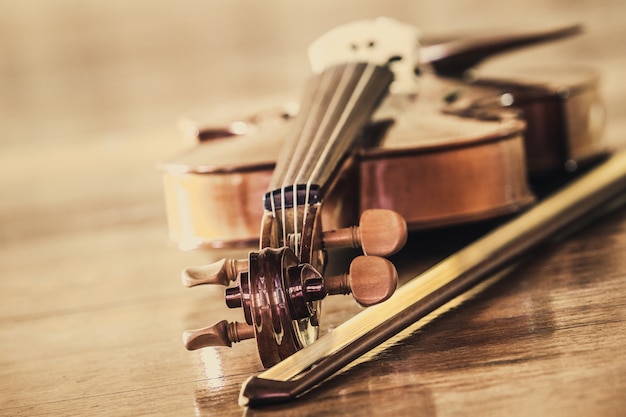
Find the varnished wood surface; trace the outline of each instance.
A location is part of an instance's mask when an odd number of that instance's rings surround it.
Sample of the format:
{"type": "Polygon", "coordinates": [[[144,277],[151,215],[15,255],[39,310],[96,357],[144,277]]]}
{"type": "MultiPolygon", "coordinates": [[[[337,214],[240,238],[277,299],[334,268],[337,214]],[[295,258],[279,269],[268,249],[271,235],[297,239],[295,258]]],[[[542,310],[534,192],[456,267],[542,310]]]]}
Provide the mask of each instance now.
{"type": "MultiPolygon", "coordinates": [[[[191,109],[220,117],[256,109],[283,96],[293,97],[307,67],[300,54],[312,37],[348,19],[387,13],[438,31],[492,27],[579,20],[588,25],[588,36],[502,61],[535,59],[554,64],[594,62],[603,73],[610,120],[606,135],[614,146],[626,145],[626,105],[623,3],[610,1],[602,3],[483,2],[470,22],[466,18],[475,7],[472,2],[452,10],[435,2],[415,6],[413,2],[369,3],[363,6],[305,2],[303,11],[282,2],[268,2],[264,9],[252,1],[217,8],[190,1],[188,7],[119,2],[3,2],[2,86],[15,99],[3,101],[0,168],[0,416],[60,415],[431,415],[625,415],[626,403],[626,210],[620,209],[560,243],[541,250],[495,286],[364,364],[358,365],[291,405],[260,410],[243,410],[235,404],[242,381],[261,370],[253,343],[189,353],[182,348],[180,331],[240,316],[224,307],[220,288],[184,289],[178,280],[181,268],[241,252],[181,253],[167,241],[162,190],[156,162],[178,152],[175,117],[191,109]],[[228,57],[229,67],[223,67],[217,55],[228,57]]],[[[413,237],[407,250],[394,258],[406,279],[424,266],[415,257],[449,252],[454,245],[441,236],[413,237]]],[[[337,325],[359,309],[345,296],[324,304],[325,329],[337,325]]]]}

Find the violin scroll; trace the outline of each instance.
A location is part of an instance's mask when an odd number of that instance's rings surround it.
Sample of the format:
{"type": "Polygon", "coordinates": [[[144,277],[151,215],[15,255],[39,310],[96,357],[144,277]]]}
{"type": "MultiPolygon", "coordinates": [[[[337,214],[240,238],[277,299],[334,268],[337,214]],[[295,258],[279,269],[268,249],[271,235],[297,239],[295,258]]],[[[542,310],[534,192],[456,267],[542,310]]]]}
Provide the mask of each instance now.
{"type": "MultiPolygon", "coordinates": [[[[351,263],[348,273],[332,276],[325,276],[309,263],[301,262],[289,246],[278,248],[266,247],[257,252],[251,252],[248,259],[223,259],[210,265],[186,268],[182,274],[183,283],[188,286],[213,284],[225,286],[225,303],[230,308],[242,308],[246,322],[228,322],[224,320],[212,326],[184,332],[183,343],[187,349],[192,350],[210,346],[229,346],[242,340],[257,338],[260,357],[265,367],[270,366],[292,354],[316,338],[318,329],[319,302],[328,295],[351,294],[358,304],[365,307],[377,304],[386,300],[395,292],[398,280],[397,271],[391,262],[379,256],[358,256],[351,263]]],[[[325,248],[352,247],[362,247],[365,254],[389,255],[399,250],[407,240],[407,226],[403,218],[392,210],[366,210],[362,215],[359,226],[330,231],[322,232],[325,248]]]]}
{"type": "Polygon", "coordinates": [[[257,253],[251,253],[252,266],[249,272],[240,272],[238,285],[227,288],[226,301],[229,308],[243,308],[247,323],[221,321],[212,326],[183,332],[183,342],[188,351],[210,346],[229,346],[243,340],[257,338],[259,345],[259,352],[264,366],[270,366],[302,348],[302,331],[307,328],[298,328],[294,323],[312,322],[317,325],[317,303],[329,295],[350,294],[364,308],[387,300],[394,293],[398,283],[398,274],[393,264],[385,258],[374,256],[358,256],[352,262],[348,273],[325,277],[309,264],[298,264],[295,256],[289,248],[285,247],[280,249],[266,248],[257,253]],[[275,353],[282,352],[277,361],[275,353]],[[280,271],[274,268],[280,264],[280,271]]]}

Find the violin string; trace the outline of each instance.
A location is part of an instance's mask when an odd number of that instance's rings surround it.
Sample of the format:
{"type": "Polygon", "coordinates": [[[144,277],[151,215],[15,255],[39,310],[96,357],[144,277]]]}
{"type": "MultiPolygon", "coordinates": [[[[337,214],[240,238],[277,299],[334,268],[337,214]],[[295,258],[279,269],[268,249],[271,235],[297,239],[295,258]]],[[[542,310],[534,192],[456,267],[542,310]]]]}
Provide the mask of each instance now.
{"type": "Polygon", "coordinates": [[[282,229],[283,245],[281,246],[287,246],[287,240],[286,219],[286,212],[285,208],[286,198],[285,187],[281,187],[281,219],[282,229]]]}
{"type": "MultiPolygon", "coordinates": [[[[353,75],[355,66],[351,65],[340,66],[329,71],[335,81],[332,86],[333,88],[330,100],[326,99],[327,105],[316,108],[324,113],[318,125],[313,138],[309,145],[305,161],[311,161],[320,148],[320,143],[323,143],[322,149],[330,147],[329,141],[326,138],[328,129],[336,115],[341,100],[353,75]],[[339,77],[334,73],[339,72],[339,77]]],[[[296,253],[300,256],[297,236],[301,229],[303,233],[306,225],[306,220],[309,213],[310,195],[312,180],[311,174],[306,180],[305,197],[301,225],[298,224],[298,208],[297,201],[294,205],[294,231],[295,237],[296,253]]],[[[306,170],[310,169],[308,164],[302,164],[293,182],[294,192],[297,185],[302,182],[302,177],[306,175],[306,170]]],[[[332,141],[337,138],[331,138],[332,141]]],[[[343,114],[344,109],[341,109],[343,114]]]]}
{"type": "MultiPolygon", "coordinates": [[[[272,213],[272,216],[274,220],[274,222],[270,223],[273,225],[275,221],[276,217],[276,207],[273,194],[270,194],[270,201],[272,213]]],[[[262,223],[261,229],[261,233],[263,232],[264,226],[262,223]]],[[[262,247],[261,243],[260,245],[260,249],[262,247]]],[[[272,234],[273,233],[270,233],[270,237],[272,234]]],[[[263,234],[260,235],[263,236],[263,234]]]]}
{"type": "MultiPolygon", "coordinates": [[[[296,144],[290,159],[286,170],[283,175],[281,182],[281,199],[282,227],[283,245],[287,246],[288,242],[287,235],[287,227],[285,203],[286,203],[286,189],[293,181],[290,179],[294,177],[294,171],[302,165],[303,155],[308,148],[306,141],[300,140],[302,135],[312,129],[315,125],[316,117],[316,111],[321,105],[323,101],[325,93],[329,88],[328,84],[332,81],[332,77],[329,77],[327,73],[322,73],[319,80],[315,83],[315,89],[310,103],[307,103],[306,114],[303,114],[304,119],[301,129],[296,132],[301,135],[291,140],[296,140],[296,144]]],[[[297,191],[295,187],[291,190],[294,196],[294,203],[297,204],[297,191]]],[[[297,248],[294,253],[298,254],[297,248]]],[[[297,210],[296,212],[296,221],[297,219],[297,210]]]]}
{"type": "MultiPolygon", "coordinates": [[[[331,140],[328,141],[329,145],[334,143],[337,139],[342,130],[343,127],[347,124],[349,115],[350,115],[359,103],[359,100],[369,83],[373,77],[376,66],[371,64],[367,64],[358,82],[358,83],[353,90],[349,100],[346,106],[346,111],[343,112],[339,121],[335,126],[331,134],[331,140]]],[[[309,181],[310,181],[316,178],[324,167],[324,162],[331,150],[331,146],[326,146],[318,159],[316,164],[311,174],[309,181]]]]}
{"type": "Polygon", "coordinates": [[[328,141],[319,158],[306,184],[306,191],[305,212],[308,208],[310,189],[313,182],[323,167],[324,162],[332,147],[330,145],[336,141],[341,131],[348,121],[349,116],[354,110],[359,103],[359,99],[361,98],[363,93],[374,76],[376,66],[368,63],[361,74],[357,84],[353,90],[348,102],[339,120],[335,125],[328,141]]]}
{"type": "MultiPolygon", "coordinates": [[[[287,246],[289,241],[287,230],[287,212],[285,208],[287,201],[287,189],[291,186],[293,215],[294,251],[300,257],[300,244],[298,236],[301,229],[304,230],[309,212],[310,194],[312,186],[324,168],[330,153],[335,149],[337,140],[359,103],[360,98],[374,74],[375,66],[367,64],[361,73],[357,73],[358,65],[349,65],[333,68],[322,73],[319,80],[315,85],[315,89],[303,120],[297,130],[300,135],[296,140],[292,156],[283,175],[280,188],[282,235],[283,245],[287,246]],[[298,214],[299,206],[297,185],[305,183],[305,195],[302,219],[300,223],[298,214]],[[348,89],[349,82],[355,80],[355,74],[359,77],[354,88],[348,89]],[[342,98],[346,99],[346,93],[350,94],[347,98],[347,103],[343,109],[339,109],[342,98]],[[328,91],[332,92],[331,97],[327,96],[328,91]],[[311,163],[315,164],[311,171],[311,163]]],[[[275,202],[272,197],[272,212],[275,219],[277,215],[275,202]]]]}
{"type": "Polygon", "coordinates": [[[272,215],[273,218],[276,218],[276,207],[274,199],[272,194],[270,194],[270,200],[272,215]]]}

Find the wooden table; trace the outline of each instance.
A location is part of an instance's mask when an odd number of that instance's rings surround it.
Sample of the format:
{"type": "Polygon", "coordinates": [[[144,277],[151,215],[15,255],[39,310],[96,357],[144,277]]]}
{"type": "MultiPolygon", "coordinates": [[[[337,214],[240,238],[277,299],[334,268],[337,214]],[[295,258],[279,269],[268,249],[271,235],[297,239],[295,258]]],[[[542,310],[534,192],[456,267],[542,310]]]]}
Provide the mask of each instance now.
{"type": "MultiPolygon", "coordinates": [[[[18,122],[29,135],[22,140],[4,137],[1,150],[0,253],[0,414],[10,416],[59,415],[382,415],[584,415],[621,416],[626,412],[626,211],[619,209],[556,245],[544,248],[490,289],[368,361],[348,370],[291,405],[246,411],[235,403],[243,380],[261,371],[253,342],[244,342],[231,348],[210,348],[190,353],[181,348],[180,331],[225,319],[240,319],[237,312],[225,308],[220,288],[182,289],[178,277],[183,266],[204,263],[226,256],[241,256],[244,251],[182,253],[168,242],[159,174],[154,165],[180,148],[167,128],[175,120],[155,121],[167,112],[156,104],[149,126],[138,123],[147,110],[136,111],[134,123],[114,131],[90,108],[74,117],[92,117],[91,129],[78,130],[59,139],[63,121],[47,122],[53,139],[24,112],[14,109],[15,120],[7,124],[16,133],[18,122]]],[[[607,135],[612,145],[626,145],[626,95],[620,80],[626,70],[622,42],[604,43],[608,38],[626,39],[623,27],[613,15],[623,15],[625,7],[615,1],[590,18],[598,33],[578,45],[598,42],[592,58],[608,76],[604,88],[612,117],[607,135]],[[607,19],[603,29],[600,16],[607,19]]],[[[436,257],[451,249],[444,241],[434,246],[415,235],[406,250],[395,258],[405,279],[416,272],[415,259],[425,253],[436,257]]],[[[324,332],[359,311],[346,296],[325,303],[324,332]]],[[[221,93],[211,99],[210,108],[217,108],[221,93]]],[[[261,103],[260,89],[251,104],[261,103]]],[[[536,55],[552,56],[558,48],[536,55]]],[[[578,8],[575,16],[584,16],[587,10],[578,8]]],[[[371,6],[366,10],[379,12],[382,6],[371,6]]],[[[391,13],[403,15],[400,6],[391,13]]],[[[200,98],[187,101],[199,106],[200,98]]],[[[572,46],[565,55],[572,59],[572,46]]]]}

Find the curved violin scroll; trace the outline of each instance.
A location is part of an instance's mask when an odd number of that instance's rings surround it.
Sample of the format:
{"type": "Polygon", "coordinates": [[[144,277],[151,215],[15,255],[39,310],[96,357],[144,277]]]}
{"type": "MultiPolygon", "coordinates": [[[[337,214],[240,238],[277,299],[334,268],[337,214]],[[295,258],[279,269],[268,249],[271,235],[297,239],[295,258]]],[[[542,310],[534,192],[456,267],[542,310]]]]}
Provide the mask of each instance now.
{"type": "Polygon", "coordinates": [[[229,346],[242,340],[256,338],[260,357],[264,366],[268,367],[293,354],[317,338],[318,326],[319,301],[330,295],[350,293],[361,306],[371,306],[386,300],[392,295],[397,286],[398,274],[393,264],[384,258],[373,256],[360,256],[354,259],[347,274],[325,277],[309,264],[301,263],[288,247],[278,249],[268,248],[250,254],[248,271],[239,273],[238,285],[226,289],[226,303],[231,308],[243,308],[247,323],[221,321],[207,328],[183,332],[183,341],[187,349],[193,350],[209,346],[229,346]]]}
{"type": "MultiPolygon", "coordinates": [[[[349,294],[362,306],[370,306],[387,300],[397,288],[397,273],[392,263],[378,256],[359,256],[352,261],[349,272],[335,276],[325,276],[309,263],[300,261],[292,250],[286,246],[278,248],[266,247],[257,252],[251,252],[248,259],[223,259],[210,265],[186,268],[182,274],[183,285],[190,286],[209,284],[228,286],[225,290],[225,303],[230,308],[242,308],[246,323],[221,321],[213,326],[184,332],[183,341],[187,349],[193,350],[209,346],[229,346],[242,340],[256,338],[260,357],[264,366],[271,366],[317,339],[319,319],[319,302],[328,295],[349,294]]],[[[359,226],[323,232],[322,249],[346,247],[363,247],[365,251],[385,256],[393,254],[403,246],[407,238],[407,226],[401,216],[392,211],[379,209],[363,212],[359,226]]]]}

